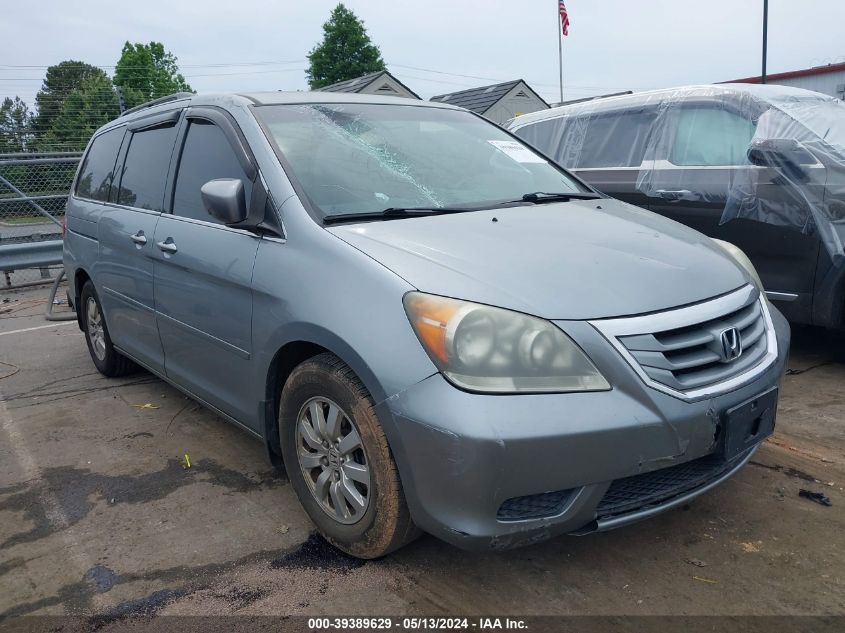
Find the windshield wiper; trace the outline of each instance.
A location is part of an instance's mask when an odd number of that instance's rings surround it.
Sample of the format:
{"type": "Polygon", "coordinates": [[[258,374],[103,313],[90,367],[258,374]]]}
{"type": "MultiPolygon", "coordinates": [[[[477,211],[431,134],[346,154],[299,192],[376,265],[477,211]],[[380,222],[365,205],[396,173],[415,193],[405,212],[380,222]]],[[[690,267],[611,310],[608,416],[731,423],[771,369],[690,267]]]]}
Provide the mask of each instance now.
{"type": "Polygon", "coordinates": [[[589,192],[545,192],[539,191],[537,192],[527,193],[522,196],[521,200],[525,202],[530,202],[536,204],[540,204],[548,202],[564,202],[572,200],[589,200],[601,198],[601,196],[597,194],[589,192]]]}
{"type": "Polygon", "coordinates": [[[331,224],[348,222],[402,218],[427,216],[466,212],[480,210],[476,207],[390,207],[381,211],[375,212],[366,212],[346,214],[328,215],[323,218],[323,224],[331,224]]]}
{"type": "Polygon", "coordinates": [[[328,215],[323,218],[323,225],[351,222],[430,216],[486,210],[508,206],[517,205],[521,203],[540,204],[548,202],[565,202],[571,200],[589,200],[602,198],[601,195],[589,192],[562,192],[556,193],[540,192],[526,193],[519,199],[494,202],[476,206],[448,207],[390,207],[381,211],[344,214],[328,215]]]}

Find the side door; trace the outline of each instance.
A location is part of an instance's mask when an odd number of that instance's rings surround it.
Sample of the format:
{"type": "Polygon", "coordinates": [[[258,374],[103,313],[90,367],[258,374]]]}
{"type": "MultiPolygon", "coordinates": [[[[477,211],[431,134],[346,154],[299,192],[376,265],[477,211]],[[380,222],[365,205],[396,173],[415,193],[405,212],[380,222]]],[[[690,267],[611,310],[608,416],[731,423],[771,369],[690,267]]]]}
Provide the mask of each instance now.
{"type": "Polygon", "coordinates": [[[756,122],[748,108],[732,109],[729,104],[713,102],[681,105],[677,108],[670,120],[671,129],[664,145],[666,156],[656,157],[648,188],[650,209],[713,237],[734,243],[744,251],[755,265],[766,289],[790,318],[803,321],[810,316],[814,278],[820,244],[817,234],[803,231],[803,223],[772,221],[772,214],[750,214],[721,222],[731,188],[754,182],[751,204],[770,209],[786,209],[785,217],[807,216],[809,212],[800,195],[795,195],[776,170],[748,163],[747,150],[755,132],[756,122]]]}
{"type": "Polygon", "coordinates": [[[165,372],[170,379],[230,416],[248,425],[256,420],[258,405],[247,396],[256,391],[250,383],[253,372],[251,280],[259,239],[255,234],[221,224],[206,211],[200,191],[203,184],[217,178],[238,178],[243,181],[248,206],[254,197],[253,183],[260,180],[245,143],[229,116],[215,108],[190,108],[186,113],[179,136],[170,189],[169,213],[162,214],[155,231],[155,293],[156,317],[165,355],[165,372]]]}
{"type": "Polygon", "coordinates": [[[151,369],[161,372],[164,368],[164,357],[155,317],[153,271],[154,239],[155,229],[164,204],[165,186],[177,131],[176,124],[179,114],[178,110],[133,122],[128,128],[118,162],[118,174],[100,218],[98,232],[100,250],[94,277],[111,337],[115,345],[151,369]]]}

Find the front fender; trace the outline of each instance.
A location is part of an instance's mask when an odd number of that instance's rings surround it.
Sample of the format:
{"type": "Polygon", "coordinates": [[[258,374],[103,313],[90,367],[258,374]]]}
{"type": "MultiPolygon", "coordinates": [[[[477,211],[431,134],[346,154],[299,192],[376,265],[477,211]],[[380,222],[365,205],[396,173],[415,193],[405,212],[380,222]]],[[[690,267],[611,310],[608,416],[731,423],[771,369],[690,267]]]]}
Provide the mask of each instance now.
{"type": "MultiPolygon", "coordinates": [[[[315,225],[313,231],[298,234],[286,242],[263,240],[259,246],[253,277],[253,348],[255,355],[256,400],[261,402],[258,415],[270,420],[268,414],[275,416],[266,387],[275,355],[286,346],[295,342],[311,343],[332,352],[350,366],[368,390],[376,404],[437,372],[413,331],[403,307],[402,298],[413,287],[377,262],[315,225]]],[[[390,440],[391,429],[385,429],[390,440]]]]}

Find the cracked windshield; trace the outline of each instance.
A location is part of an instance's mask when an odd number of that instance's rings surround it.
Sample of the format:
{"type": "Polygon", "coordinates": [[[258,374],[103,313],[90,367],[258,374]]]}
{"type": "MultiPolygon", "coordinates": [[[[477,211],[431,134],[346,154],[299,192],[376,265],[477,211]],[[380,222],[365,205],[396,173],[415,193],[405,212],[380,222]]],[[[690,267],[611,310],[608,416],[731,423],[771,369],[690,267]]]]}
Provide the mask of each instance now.
{"type": "Polygon", "coordinates": [[[288,162],[313,207],[324,217],[358,213],[376,212],[389,208],[477,207],[517,199],[529,192],[582,192],[586,190],[539,155],[495,126],[465,112],[446,109],[367,104],[268,105],[255,110],[288,162]]]}

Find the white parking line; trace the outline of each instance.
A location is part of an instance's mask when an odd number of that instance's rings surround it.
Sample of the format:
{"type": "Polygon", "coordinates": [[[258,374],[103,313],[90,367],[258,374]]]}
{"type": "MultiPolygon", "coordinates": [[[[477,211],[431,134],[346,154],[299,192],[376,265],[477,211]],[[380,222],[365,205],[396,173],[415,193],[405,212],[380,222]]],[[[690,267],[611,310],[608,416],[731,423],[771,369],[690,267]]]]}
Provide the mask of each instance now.
{"type": "Polygon", "coordinates": [[[63,325],[74,324],[78,323],[75,321],[65,321],[53,323],[46,325],[27,328],[4,332],[0,332],[0,336],[6,335],[23,333],[38,330],[61,326],[63,325]]]}

